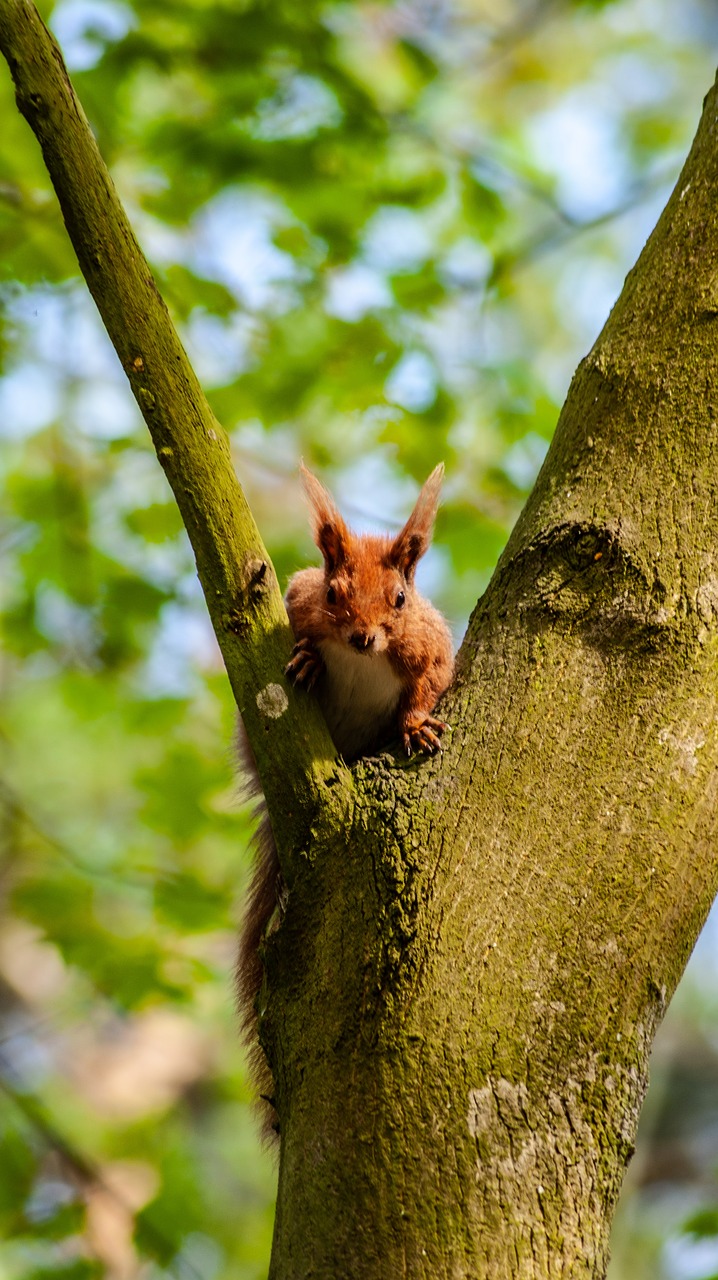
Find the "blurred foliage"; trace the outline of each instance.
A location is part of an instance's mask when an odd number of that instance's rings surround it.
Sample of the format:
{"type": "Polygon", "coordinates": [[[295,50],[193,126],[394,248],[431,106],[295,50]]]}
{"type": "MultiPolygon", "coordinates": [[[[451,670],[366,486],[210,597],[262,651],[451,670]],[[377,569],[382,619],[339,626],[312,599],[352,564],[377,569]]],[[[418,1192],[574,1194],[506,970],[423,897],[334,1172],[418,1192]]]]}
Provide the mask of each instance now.
{"type": "MultiPolygon", "coordinates": [[[[677,174],[714,69],[718,14],[710,0],[615,0],[611,3],[467,0],[342,3],[246,0],[64,0],[41,8],[60,39],[86,111],[216,412],[231,434],[239,472],[282,578],[312,555],[296,478],[300,456],[325,474],[354,524],[397,528],[422,480],[440,457],[447,462],[446,500],[423,582],[460,632],[541,464],[572,370],[593,341],[677,174]]],[[[266,1274],[275,1175],[271,1159],[258,1148],[231,990],[235,927],[248,870],[249,816],[238,802],[231,758],[233,711],[181,526],[126,385],[78,273],[37,146],[15,108],[9,76],[0,74],[0,430],[3,653],[0,657],[0,888],[0,1280],[159,1277],[247,1280],[266,1274]]],[[[716,1258],[697,1271],[691,1241],[716,1242],[716,1153],[690,1151],[692,1201],[676,1200],[677,1170],[637,1177],[616,1245],[615,1280],[709,1275],[716,1258]],[[660,1183],[673,1208],[659,1213],[646,1190],[660,1183]]],[[[671,1116],[697,1081],[672,1086],[659,1060],[659,1087],[671,1116]]],[[[694,1038],[706,1001],[683,998],[683,1017],[694,1038]]],[[[703,1084],[718,1074],[706,1048],[703,1084]]]]}

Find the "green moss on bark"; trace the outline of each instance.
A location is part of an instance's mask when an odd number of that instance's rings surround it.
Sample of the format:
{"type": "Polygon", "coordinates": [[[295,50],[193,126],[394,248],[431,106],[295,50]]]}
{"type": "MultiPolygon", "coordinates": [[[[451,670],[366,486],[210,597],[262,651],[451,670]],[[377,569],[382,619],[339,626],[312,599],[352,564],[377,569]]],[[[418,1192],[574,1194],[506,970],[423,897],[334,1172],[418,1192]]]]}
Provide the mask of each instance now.
{"type": "Polygon", "coordinates": [[[198,574],[233,689],[252,744],[282,855],[287,858],[323,798],[326,781],[337,776],[334,749],[317,707],[298,700],[282,674],[293,642],[274,571],[232,466],[227,436],[212,414],[132,230],[53,39],[30,0],[0,0],[0,47],[8,62],[15,84],[18,106],[39,141],[80,266],[126,374],[185,523],[196,558],[198,574]]]}
{"type": "Polygon", "coordinates": [[[268,1014],[271,1047],[282,1072],[280,1107],[284,1132],[272,1277],[505,1277],[602,1276],[611,1216],[634,1139],[652,1038],[718,885],[715,857],[718,747],[711,732],[718,704],[717,377],[713,312],[705,311],[718,245],[714,200],[718,171],[713,90],[694,149],[674,195],[597,344],[577,373],[544,469],[462,646],[457,681],[442,709],[455,731],[441,760],[402,767],[387,757],[355,767],[356,804],[351,827],[316,848],[313,866],[273,943],[278,979],[307,920],[312,944],[296,986],[272,983],[268,1014]]]}
{"type": "Polygon", "coordinates": [[[678,186],[599,340],[576,374],[547,462],[462,646],[456,682],[442,709],[455,729],[440,760],[364,760],[350,773],[334,761],[330,742],[312,701],[295,698],[281,677],[290,637],[273,572],[231,468],[226,439],[212,418],[133,236],[51,39],[28,0],[0,0],[0,42],[15,80],[20,107],[38,136],[83,271],[120,356],[189,530],[210,612],[260,768],[291,887],[286,913],[267,945],[262,1036],[275,1069],[283,1141],[272,1278],[510,1280],[603,1275],[611,1215],[634,1135],[652,1037],[718,886],[715,858],[718,746],[712,733],[718,698],[718,370],[715,359],[718,154],[715,89],[678,186]]]}

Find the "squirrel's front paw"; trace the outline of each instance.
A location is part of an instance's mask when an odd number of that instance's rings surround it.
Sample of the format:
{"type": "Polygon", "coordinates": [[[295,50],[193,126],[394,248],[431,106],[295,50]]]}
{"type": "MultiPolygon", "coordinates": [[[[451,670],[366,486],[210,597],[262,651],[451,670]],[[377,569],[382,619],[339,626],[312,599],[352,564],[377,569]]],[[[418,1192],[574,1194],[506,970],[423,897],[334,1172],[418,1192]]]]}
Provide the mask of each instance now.
{"type": "Polygon", "coordinates": [[[441,743],[440,738],[444,731],[449,727],[446,723],[426,714],[419,713],[406,720],[402,726],[404,747],[407,755],[411,756],[416,750],[432,755],[441,750],[441,743]]]}
{"type": "Polygon", "coordinates": [[[325,671],[325,665],[320,653],[311,640],[306,637],[297,641],[292,651],[291,658],[285,669],[285,674],[291,682],[307,690],[311,690],[319,677],[325,671]]]}

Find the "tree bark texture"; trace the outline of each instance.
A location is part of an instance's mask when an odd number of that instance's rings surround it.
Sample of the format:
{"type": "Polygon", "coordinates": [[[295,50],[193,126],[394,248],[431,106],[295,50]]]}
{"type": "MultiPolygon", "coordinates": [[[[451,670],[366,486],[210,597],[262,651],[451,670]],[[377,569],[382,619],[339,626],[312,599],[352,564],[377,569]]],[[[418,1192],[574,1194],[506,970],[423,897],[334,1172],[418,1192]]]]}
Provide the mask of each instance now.
{"type": "Polygon", "coordinates": [[[718,691],[718,371],[715,354],[718,319],[718,95],[711,90],[693,149],[673,196],[599,339],[576,375],[545,465],[461,647],[456,681],[440,708],[455,730],[441,758],[405,760],[389,753],[346,769],[335,762],[313,702],[286,689],[281,673],[288,640],[271,568],[253,578],[267,558],[230,471],[226,446],[202,407],[201,395],[114,193],[55,48],[27,0],[0,0],[0,42],[13,72],[21,108],[40,139],[78,256],[151,430],[196,550],[200,577],[262,774],[290,885],[286,914],[266,944],[261,1034],[276,1076],[282,1142],[271,1280],[387,1280],[537,1280],[603,1276],[611,1215],[633,1144],[652,1038],[717,889],[715,716],[718,691]]]}
{"type": "Polygon", "coordinates": [[[263,1035],[277,1072],[283,1138],[272,1276],[512,1280],[604,1276],[611,1217],[635,1135],[652,1039],[717,890],[715,704],[718,693],[718,216],[717,93],[712,89],[685,171],[604,330],[576,374],[545,465],[461,647],[456,684],[440,708],[455,730],[440,760],[404,763],[386,756],[356,765],[352,817],[318,833],[284,920],[268,947],[268,996],[263,1035]]]}

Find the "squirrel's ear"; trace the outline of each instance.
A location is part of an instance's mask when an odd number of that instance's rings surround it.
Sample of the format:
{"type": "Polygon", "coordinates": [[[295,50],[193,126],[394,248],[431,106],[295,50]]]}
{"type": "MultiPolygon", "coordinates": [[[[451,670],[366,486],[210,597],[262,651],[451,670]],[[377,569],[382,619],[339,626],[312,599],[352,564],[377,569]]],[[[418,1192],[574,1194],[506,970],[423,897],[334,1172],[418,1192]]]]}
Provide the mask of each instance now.
{"type": "Polygon", "coordinates": [[[389,551],[389,559],[403,574],[407,580],[411,580],[418,560],[425,552],[430,544],[439,501],[440,492],[444,471],[444,464],[440,463],[432,472],[424,484],[411,514],[404,527],[394,540],[389,551]]]}
{"type": "Polygon", "coordinates": [[[303,484],[310,508],[310,521],[313,537],[323,556],[327,570],[331,575],[346,560],[350,537],[348,529],[337,508],[331,495],[314,475],[301,462],[300,467],[303,484]]]}

